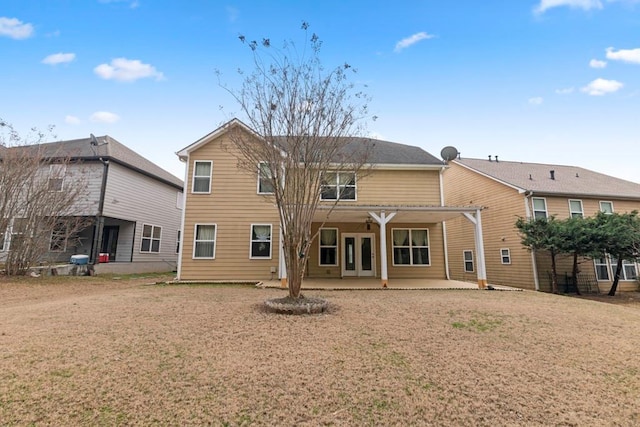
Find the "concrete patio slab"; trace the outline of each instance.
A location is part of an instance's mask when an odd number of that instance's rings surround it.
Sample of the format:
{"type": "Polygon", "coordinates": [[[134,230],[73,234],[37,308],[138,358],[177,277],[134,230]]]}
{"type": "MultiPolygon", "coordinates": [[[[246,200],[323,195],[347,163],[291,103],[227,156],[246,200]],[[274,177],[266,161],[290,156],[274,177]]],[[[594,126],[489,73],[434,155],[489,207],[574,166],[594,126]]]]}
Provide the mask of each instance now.
{"type": "MultiPolygon", "coordinates": [[[[335,279],[307,278],[303,281],[302,290],[378,290],[382,289],[401,290],[412,290],[447,289],[456,290],[465,289],[470,290],[475,289],[479,289],[476,283],[442,279],[389,279],[387,288],[383,288],[379,278],[349,278],[335,279]]],[[[264,281],[261,286],[273,288],[281,288],[280,280],[264,281]]],[[[501,290],[515,290],[517,289],[504,286],[491,285],[494,289],[501,290]]]]}

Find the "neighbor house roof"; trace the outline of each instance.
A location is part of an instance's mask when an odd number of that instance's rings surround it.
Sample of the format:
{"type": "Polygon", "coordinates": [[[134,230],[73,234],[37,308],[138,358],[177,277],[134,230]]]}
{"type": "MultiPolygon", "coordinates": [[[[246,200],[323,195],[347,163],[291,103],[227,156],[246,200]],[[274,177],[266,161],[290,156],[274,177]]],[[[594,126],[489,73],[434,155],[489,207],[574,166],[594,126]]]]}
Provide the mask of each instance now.
{"type": "Polygon", "coordinates": [[[112,161],[166,183],[179,189],[183,189],[183,181],[168,172],[111,137],[107,135],[101,137],[77,139],[16,147],[12,149],[17,149],[33,151],[46,158],[69,158],[75,160],[96,160],[101,159],[112,161]]]}
{"type": "Polygon", "coordinates": [[[607,175],[576,166],[494,160],[465,158],[453,160],[453,162],[503,183],[517,188],[522,191],[531,191],[540,195],[589,196],[605,198],[640,199],[640,184],[607,175]]]}
{"type": "MultiPolygon", "coordinates": [[[[445,166],[443,162],[426,151],[419,147],[365,137],[342,137],[343,141],[346,142],[345,149],[348,153],[352,153],[362,150],[370,149],[368,163],[375,165],[410,165],[423,166],[427,165],[440,167],[445,166]]],[[[260,137],[255,131],[238,119],[233,119],[186,147],[176,153],[183,161],[188,154],[205,144],[215,139],[233,127],[239,126],[254,136],[260,137]]],[[[286,146],[286,141],[284,136],[276,136],[274,141],[282,146],[286,146]]]]}

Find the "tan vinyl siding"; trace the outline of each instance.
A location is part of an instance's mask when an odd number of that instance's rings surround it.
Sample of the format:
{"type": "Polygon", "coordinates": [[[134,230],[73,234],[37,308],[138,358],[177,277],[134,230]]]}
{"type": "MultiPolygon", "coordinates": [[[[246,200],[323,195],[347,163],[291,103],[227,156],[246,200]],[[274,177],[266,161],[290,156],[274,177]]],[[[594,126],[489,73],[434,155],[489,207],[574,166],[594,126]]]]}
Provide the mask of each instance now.
{"type": "MultiPolygon", "coordinates": [[[[531,289],[535,288],[531,255],[521,244],[521,240],[514,225],[519,216],[526,217],[524,195],[512,188],[469,170],[452,162],[443,175],[445,199],[445,205],[454,205],[461,206],[478,205],[484,208],[481,212],[487,278],[489,283],[531,289]],[[510,249],[511,264],[502,264],[501,251],[504,247],[510,249]]],[[[450,273],[451,280],[476,281],[476,274],[464,273],[463,250],[474,250],[474,266],[477,272],[477,256],[474,240],[474,228],[466,218],[460,217],[446,222],[450,273]]]]}
{"type": "Polygon", "coordinates": [[[388,170],[372,169],[364,172],[366,175],[357,180],[357,204],[364,205],[431,205],[435,206],[440,205],[439,171],[428,170],[388,170]]]}
{"type": "Polygon", "coordinates": [[[221,143],[226,143],[227,134],[218,139],[202,146],[190,154],[185,192],[186,202],[183,243],[181,254],[182,263],[180,280],[266,280],[279,277],[277,272],[279,252],[279,218],[272,196],[257,195],[257,174],[238,170],[237,159],[230,151],[221,148],[221,143]],[[193,259],[193,249],[195,224],[217,224],[215,259],[193,259]],[[250,242],[251,224],[272,224],[272,259],[250,259],[250,242]],[[191,194],[193,167],[194,160],[213,160],[211,194],[191,194]],[[276,267],[276,273],[271,273],[272,267],[276,267]]]}

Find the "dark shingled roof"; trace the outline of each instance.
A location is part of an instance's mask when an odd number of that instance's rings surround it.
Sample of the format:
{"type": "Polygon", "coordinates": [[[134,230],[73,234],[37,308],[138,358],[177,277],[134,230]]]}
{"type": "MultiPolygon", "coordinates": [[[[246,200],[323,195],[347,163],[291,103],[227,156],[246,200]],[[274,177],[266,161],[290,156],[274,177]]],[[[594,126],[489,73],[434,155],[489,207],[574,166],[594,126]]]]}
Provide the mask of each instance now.
{"type": "Polygon", "coordinates": [[[453,161],[496,179],[525,190],[530,190],[537,194],[588,196],[607,198],[640,199],[640,184],[603,174],[579,167],[561,165],[504,161],[490,161],[486,159],[478,159],[462,158],[453,161]],[[553,170],[555,179],[551,179],[551,170],[553,170]]]}
{"type": "MultiPolygon", "coordinates": [[[[347,143],[344,147],[346,153],[351,154],[370,149],[368,161],[369,164],[408,165],[432,165],[443,166],[444,162],[419,147],[365,137],[341,137],[342,142],[347,143]]],[[[285,137],[275,137],[278,143],[284,145],[285,137]]]]}
{"type": "Polygon", "coordinates": [[[107,135],[105,136],[95,137],[99,145],[93,145],[90,138],[61,141],[25,146],[9,148],[33,151],[38,151],[41,156],[48,158],[70,158],[76,160],[96,160],[101,157],[106,160],[110,160],[143,173],[180,189],[183,189],[183,181],[167,171],[130,149],[111,137],[107,135]]]}

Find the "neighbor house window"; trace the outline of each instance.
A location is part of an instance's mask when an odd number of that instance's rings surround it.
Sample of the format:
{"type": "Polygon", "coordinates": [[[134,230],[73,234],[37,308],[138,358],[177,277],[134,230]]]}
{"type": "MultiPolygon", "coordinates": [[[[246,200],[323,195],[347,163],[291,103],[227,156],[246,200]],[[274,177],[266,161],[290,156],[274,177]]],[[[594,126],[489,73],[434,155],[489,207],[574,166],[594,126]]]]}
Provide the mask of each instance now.
{"type": "Polygon", "coordinates": [[[216,239],[217,228],[216,224],[196,224],[195,226],[193,259],[215,259],[216,239]]]}
{"type": "Polygon", "coordinates": [[[51,252],[63,252],[66,250],[67,236],[67,224],[64,222],[57,222],[51,232],[49,250],[51,252]]]}
{"type": "Polygon", "coordinates": [[[547,218],[547,211],[546,200],[543,198],[532,198],[533,210],[533,215],[535,219],[542,218],[547,218]]]}
{"type": "Polygon", "coordinates": [[[7,230],[6,229],[0,232],[0,252],[6,250],[5,246],[6,240],[6,234],[7,230]]]}
{"type": "Polygon", "coordinates": [[[176,248],[176,253],[177,255],[180,251],[180,246],[181,234],[181,230],[177,230],[176,248]]]}
{"type": "Polygon", "coordinates": [[[184,201],[184,194],[182,191],[178,191],[177,193],[176,200],[176,207],[179,209],[183,209],[184,201]]]}
{"type": "Polygon", "coordinates": [[[272,228],[271,224],[253,224],[251,227],[250,259],[271,259],[272,235],[272,228]]]}
{"type": "Polygon", "coordinates": [[[471,250],[465,250],[464,252],[463,250],[464,266],[464,271],[470,273],[474,272],[474,268],[473,253],[471,250]]]}
{"type": "Polygon", "coordinates": [[[596,277],[598,281],[609,281],[610,279],[607,258],[605,257],[602,257],[594,259],[594,263],[596,272],[596,277]]]}
{"type": "Polygon", "coordinates": [[[50,170],[49,176],[48,187],[50,191],[60,192],[64,190],[63,189],[64,178],[66,171],[66,166],[58,164],[51,164],[49,168],[50,170]]]}
{"type": "Polygon", "coordinates": [[[28,234],[28,218],[15,218],[12,225],[11,232],[11,237],[9,247],[10,250],[19,250],[22,248],[24,240],[28,234]]]}
{"type": "Polygon", "coordinates": [[[606,214],[613,214],[614,210],[613,209],[613,202],[607,201],[601,201],[599,202],[600,206],[600,211],[606,214]]]}
{"type": "Polygon", "coordinates": [[[273,194],[274,190],[273,181],[272,182],[273,176],[272,171],[269,163],[264,162],[260,162],[258,170],[258,194],[273,194]]]}
{"type": "Polygon", "coordinates": [[[195,161],[194,164],[193,182],[192,187],[192,192],[195,193],[207,194],[211,192],[212,161],[195,161]]]}
{"type": "Polygon", "coordinates": [[[569,200],[570,216],[573,218],[581,218],[584,216],[583,213],[583,208],[582,201],[580,200],[569,200]]]}
{"type": "Polygon", "coordinates": [[[511,264],[510,251],[510,249],[506,248],[504,248],[500,250],[501,254],[501,260],[502,264],[511,264]]]}
{"type": "Polygon", "coordinates": [[[144,223],[143,228],[140,252],[156,253],[160,253],[161,231],[161,227],[145,224],[144,223]]]}
{"type": "Polygon", "coordinates": [[[428,229],[392,229],[393,256],[393,265],[430,265],[429,252],[429,244],[428,229]]]}
{"type": "Polygon", "coordinates": [[[356,180],[355,173],[351,172],[327,172],[323,174],[321,182],[321,200],[356,200],[356,180]]]}
{"type": "Polygon", "coordinates": [[[338,240],[338,230],[334,228],[324,228],[320,230],[319,248],[320,246],[320,257],[319,264],[323,266],[336,266],[338,258],[337,255],[338,248],[337,244],[338,240]]]}

